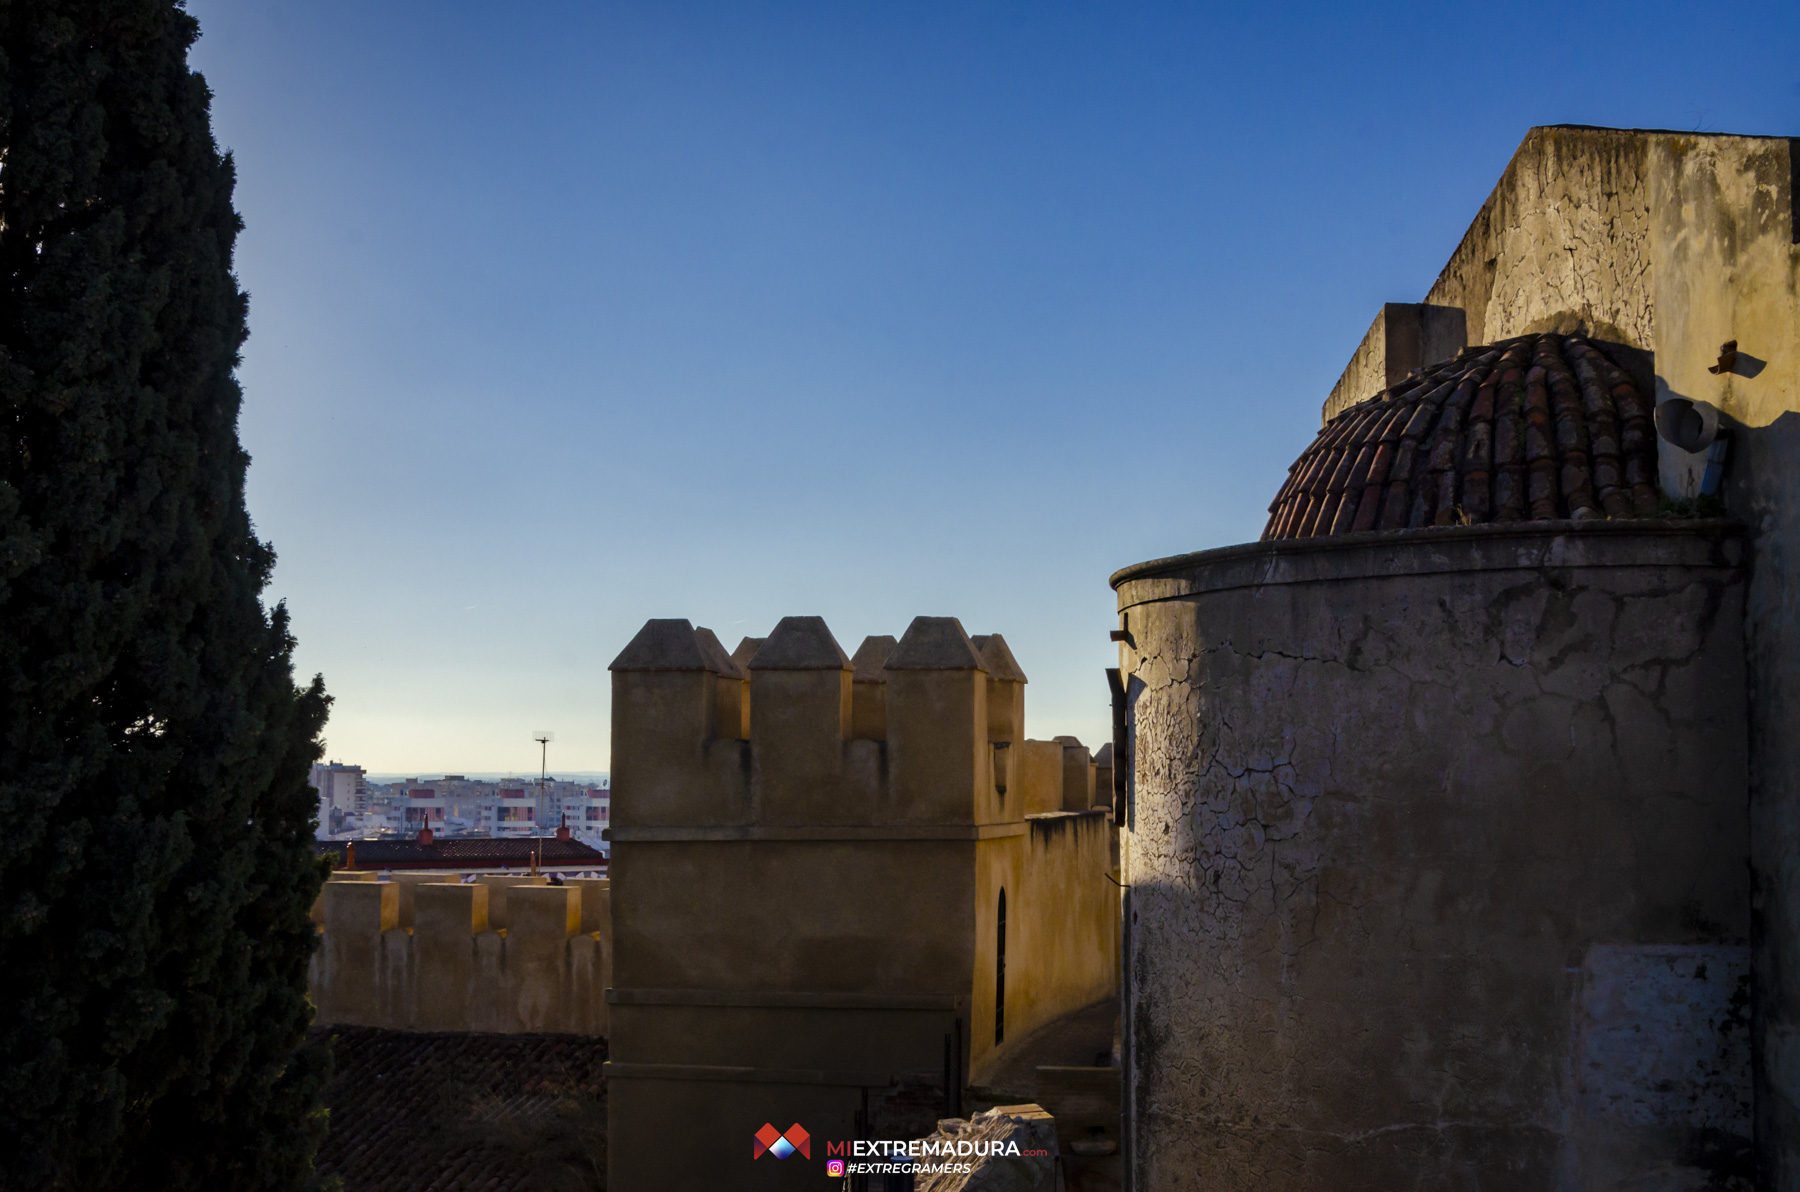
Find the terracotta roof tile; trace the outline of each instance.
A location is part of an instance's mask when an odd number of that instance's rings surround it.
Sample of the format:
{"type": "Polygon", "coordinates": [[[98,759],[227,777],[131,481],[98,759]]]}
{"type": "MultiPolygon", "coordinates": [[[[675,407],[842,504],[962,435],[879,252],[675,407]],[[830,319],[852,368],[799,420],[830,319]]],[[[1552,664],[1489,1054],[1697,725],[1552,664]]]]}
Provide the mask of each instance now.
{"type": "MultiPolygon", "coordinates": [[[[591,846],[575,839],[564,840],[553,837],[437,837],[431,844],[421,844],[415,839],[383,839],[354,841],[356,869],[403,868],[478,868],[498,866],[525,867],[534,862],[566,868],[572,865],[585,865],[605,870],[609,858],[591,846]]],[[[324,841],[314,843],[318,855],[331,854],[339,868],[345,863],[349,841],[324,841]]]]}
{"type": "Polygon", "coordinates": [[[459,1192],[480,1189],[514,1192],[586,1184],[570,1177],[604,1166],[606,1040],[597,1037],[518,1034],[417,1033],[342,1026],[315,1030],[331,1037],[335,1072],[327,1091],[330,1131],[316,1161],[320,1174],[342,1176],[346,1192],[459,1192]]]}
{"type": "Polygon", "coordinates": [[[1468,349],[1336,415],[1297,459],[1271,505],[1264,540],[1485,522],[1648,516],[1657,506],[1655,442],[1649,419],[1652,402],[1601,348],[1578,335],[1543,334],[1468,349]]]}

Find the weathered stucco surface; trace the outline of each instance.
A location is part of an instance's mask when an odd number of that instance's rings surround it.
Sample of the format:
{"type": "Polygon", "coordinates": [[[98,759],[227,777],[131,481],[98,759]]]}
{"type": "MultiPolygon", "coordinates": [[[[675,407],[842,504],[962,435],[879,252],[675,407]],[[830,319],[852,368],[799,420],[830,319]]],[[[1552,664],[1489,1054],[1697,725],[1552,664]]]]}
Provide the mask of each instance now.
{"type": "Polygon", "coordinates": [[[1749,1141],[1744,973],[1749,932],[1741,542],[1724,524],[1474,527],[1233,548],[1129,570],[1119,585],[1136,738],[1127,836],[1130,1158],[1138,1190],[1744,1187],[1749,1141]],[[1646,1097],[1635,1090],[1645,1063],[1693,1078],[1693,1096],[1646,1097]],[[1619,1059],[1621,1032],[1639,1038],[1638,1065],[1619,1059]]]}
{"type": "Polygon", "coordinates": [[[1004,888],[1008,897],[1005,1033],[1009,1043],[1026,1039],[1033,1030],[1078,1008],[1117,995],[1118,891],[1109,876],[1116,870],[1116,834],[1105,810],[1036,814],[1027,819],[1025,834],[979,841],[976,852],[976,906],[983,910],[974,919],[974,974],[970,1021],[987,1028],[972,1045],[970,1083],[984,1086],[1001,1053],[993,1038],[998,893],[1004,888]]]}
{"type": "Polygon", "coordinates": [[[1411,372],[1449,359],[1467,344],[1464,312],[1459,308],[1403,303],[1385,303],[1322,408],[1322,422],[1329,422],[1339,412],[1400,382],[1411,372]]]}
{"type": "MultiPolygon", "coordinates": [[[[1725,482],[1727,512],[1751,530],[1751,567],[1746,599],[1755,899],[1758,1147],[1764,1177],[1771,1188],[1800,1191],[1800,863],[1800,671],[1800,472],[1800,209],[1794,200],[1800,161],[1793,138],[1565,127],[1531,129],[1425,300],[1465,310],[1470,343],[1490,342],[1526,332],[1580,327],[1603,339],[1653,352],[1657,401],[1686,396],[1719,406],[1731,439],[1725,482]],[[1736,366],[1714,372],[1727,341],[1739,345],[1736,366]]],[[[1663,491],[1675,499],[1695,496],[1705,460],[1663,444],[1659,459],[1663,491]]],[[[1362,384],[1367,362],[1358,353],[1339,382],[1362,384]]]]}
{"type": "MultiPolygon", "coordinates": [[[[1795,210],[1796,142],[1787,139],[1669,135],[1653,139],[1648,171],[1654,206],[1659,400],[1676,395],[1712,402],[1725,413],[1731,436],[1726,489],[1727,511],[1751,529],[1752,557],[1746,620],[1751,687],[1750,722],[1758,998],[1758,1147],[1768,1188],[1800,1190],[1800,585],[1800,326],[1800,214],[1795,210]],[[1735,369],[1714,373],[1721,345],[1735,339],[1740,353],[1735,369]]],[[[1679,494],[1693,493],[1700,460],[1671,449],[1664,454],[1664,486],[1679,494]]]]}
{"type": "Polygon", "coordinates": [[[571,879],[563,886],[548,886],[542,877],[484,875],[468,884],[457,873],[412,873],[381,881],[373,870],[336,874],[324,887],[313,912],[322,937],[309,966],[309,989],[320,1025],[359,1025],[401,1030],[605,1034],[610,1030],[603,991],[610,982],[612,952],[609,879],[571,879]]]}
{"type": "Polygon", "coordinates": [[[952,618],[917,618],[902,638],[869,638],[851,661],[819,618],[786,618],[767,639],[740,646],[747,673],[704,631],[674,620],[650,622],[613,665],[613,910],[616,946],[610,1002],[609,1181],[615,1188],[784,1188],[819,1169],[753,1161],[748,1139],[765,1123],[803,1123],[815,1139],[916,1137],[930,1129],[995,1051],[999,890],[1007,891],[1005,1022],[1008,1038],[1117,992],[1117,887],[1109,880],[1116,840],[1109,810],[1093,810],[1094,766],[1079,742],[1024,739],[1024,674],[999,635],[971,639],[952,618]]]}
{"type": "Polygon", "coordinates": [[[1733,945],[1632,946],[1601,944],[1589,948],[1582,967],[1573,1068],[1584,1118],[1647,1127],[1690,1126],[1746,1138],[1750,1125],[1749,949],[1733,945]]]}
{"type": "Polygon", "coordinates": [[[1650,248],[1650,199],[1644,162],[1649,138],[1629,130],[1546,127],[1531,129],[1424,301],[1465,311],[1468,343],[1483,344],[1530,332],[1566,331],[1581,327],[1596,337],[1650,350],[1657,348],[1650,248]]]}

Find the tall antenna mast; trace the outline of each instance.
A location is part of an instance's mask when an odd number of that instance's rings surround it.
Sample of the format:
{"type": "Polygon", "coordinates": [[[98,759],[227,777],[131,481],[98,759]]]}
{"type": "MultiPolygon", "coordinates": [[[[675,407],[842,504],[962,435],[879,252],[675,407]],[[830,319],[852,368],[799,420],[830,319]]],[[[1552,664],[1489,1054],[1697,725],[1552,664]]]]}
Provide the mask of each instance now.
{"type": "Polygon", "coordinates": [[[546,730],[537,730],[532,734],[532,739],[540,744],[541,759],[540,776],[537,804],[537,811],[542,811],[544,807],[544,796],[547,783],[547,746],[554,738],[553,732],[546,730]]]}

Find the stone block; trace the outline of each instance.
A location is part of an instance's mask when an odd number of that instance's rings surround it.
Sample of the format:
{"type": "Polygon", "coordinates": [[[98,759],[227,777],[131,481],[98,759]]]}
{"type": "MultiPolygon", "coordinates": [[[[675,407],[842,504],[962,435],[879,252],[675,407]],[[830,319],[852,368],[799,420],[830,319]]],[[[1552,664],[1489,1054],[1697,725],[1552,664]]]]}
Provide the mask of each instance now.
{"type": "Polygon", "coordinates": [[[477,956],[475,937],[488,930],[488,887],[477,884],[422,884],[414,889],[415,923],[413,937],[415,982],[413,1022],[416,1029],[446,1031],[469,1030],[474,1021],[477,956]]]}

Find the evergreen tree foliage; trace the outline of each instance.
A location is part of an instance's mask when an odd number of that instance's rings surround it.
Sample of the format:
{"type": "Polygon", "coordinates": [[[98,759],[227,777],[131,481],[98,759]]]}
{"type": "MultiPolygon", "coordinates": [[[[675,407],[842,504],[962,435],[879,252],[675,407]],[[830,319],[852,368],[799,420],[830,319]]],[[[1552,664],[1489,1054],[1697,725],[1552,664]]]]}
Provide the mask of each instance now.
{"type": "Polygon", "coordinates": [[[239,220],[232,205],[233,168],[211,138],[208,88],[185,64],[197,24],[172,0],[0,0],[0,611],[0,1189],[268,1189],[306,1186],[325,1117],[319,1101],[326,1059],[305,1042],[307,962],[315,939],[307,912],[323,877],[311,847],[316,798],[306,781],[329,703],[319,680],[296,687],[285,609],[261,606],[274,555],[254,534],[243,497],[247,459],[238,442],[237,352],[246,335],[246,301],[230,269],[239,220]]]}

